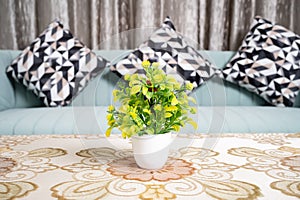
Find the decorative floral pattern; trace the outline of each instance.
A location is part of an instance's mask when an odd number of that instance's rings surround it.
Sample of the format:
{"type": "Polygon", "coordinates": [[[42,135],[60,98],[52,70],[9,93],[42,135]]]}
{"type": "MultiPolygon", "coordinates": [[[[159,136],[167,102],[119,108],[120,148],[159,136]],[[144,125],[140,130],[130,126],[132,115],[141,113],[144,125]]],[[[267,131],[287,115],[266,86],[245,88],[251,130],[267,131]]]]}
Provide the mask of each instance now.
{"type": "Polygon", "coordinates": [[[38,186],[30,182],[21,181],[18,181],[14,182],[0,182],[0,199],[11,199],[20,198],[25,196],[30,192],[35,190],[39,187],[38,186]]]}
{"type": "Polygon", "coordinates": [[[300,155],[295,155],[297,156],[292,156],[284,158],[281,160],[281,164],[285,166],[288,166],[291,170],[295,171],[299,171],[300,173],[300,155]]]}
{"type": "Polygon", "coordinates": [[[48,198],[63,199],[118,199],[122,198],[137,199],[192,199],[196,197],[200,199],[257,199],[263,195],[265,199],[279,198],[277,199],[300,198],[300,176],[300,152],[299,143],[300,138],[291,134],[244,134],[190,135],[178,135],[176,144],[172,145],[169,159],[166,165],[161,170],[146,170],[138,168],[134,161],[129,140],[123,140],[120,136],[114,135],[109,139],[99,135],[62,135],[24,136],[24,141],[30,141],[25,143],[14,136],[0,137],[0,144],[5,144],[0,147],[0,199],[15,199],[24,198],[31,199],[48,198]],[[190,138],[192,142],[184,142],[190,138]],[[189,143],[189,147],[181,145],[189,143]]]}
{"type": "Polygon", "coordinates": [[[14,160],[10,158],[0,157],[0,175],[6,174],[7,173],[13,170],[12,169],[12,168],[17,165],[16,161],[14,161],[14,160]]]}
{"type": "Polygon", "coordinates": [[[11,147],[19,145],[24,145],[29,144],[33,141],[37,140],[41,138],[41,136],[27,136],[17,135],[15,136],[1,136],[0,143],[0,147],[11,147]]]}
{"type": "Polygon", "coordinates": [[[245,147],[235,148],[229,149],[228,153],[233,155],[247,158],[247,163],[242,166],[244,168],[260,172],[264,172],[268,176],[274,179],[276,179],[279,181],[271,182],[270,187],[283,193],[291,196],[300,197],[300,152],[300,148],[296,148],[284,146],[276,149],[270,149],[262,150],[254,148],[245,147]],[[298,153],[299,155],[293,155],[298,153]]]}
{"type": "Polygon", "coordinates": [[[194,170],[191,163],[189,163],[181,159],[170,158],[162,169],[158,170],[147,170],[139,168],[132,157],[128,157],[130,158],[125,158],[113,161],[113,162],[108,164],[109,168],[107,170],[113,175],[117,176],[121,176],[125,179],[130,180],[136,180],[145,182],[153,180],[162,181],[177,180],[182,178],[193,174],[194,170]]]}
{"type": "Polygon", "coordinates": [[[299,133],[289,134],[288,133],[287,137],[292,138],[300,138],[300,131],[299,133]]]}
{"type": "Polygon", "coordinates": [[[29,151],[4,151],[0,152],[0,199],[13,199],[25,196],[29,194],[29,192],[35,191],[38,187],[37,185],[31,182],[27,181],[32,179],[40,173],[44,173],[48,171],[58,169],[58,166],[51,164],[51,158],[62,156],[67,152],[61,149],[49,148],[42,148],[29,151]]]}
{"type": "Polygon", "coordinates": [[[300,181],[291,181],[285,180],[283,181],[276,181],[271,183],[271,188],[278,190],[287,195],[294,196],[300,198],[300,194],[299,190],[300,186],[300,181]]]}
{"type": "MultiPolygon", "coordinates": [[[[281,134],[282,135],[277,134],[273,134],[271,133],[267,135],[265,134],[252,134],[251,136],[253,140],[259,142],[257,143],[266,144],[270,144],[278,146],[289,144],[290,144],[289,142],[284,139],[286,139],[285,135],[281,134]]],[[[250,136],[243,137],[246,139],[250,138],[248,137],[250,136]]]]}
{"type": "Polygon", "coordinates": [[[95,188],[95,192],[89,194],[95,199],[112,196],[138,196],[143,199],[148,199],[150,194],[154,195],[157,199],[168,197],[173,198],[182,196],[197,195],[204,193],[212,197],[226,199],[233,199],[237,197],[241,198],[254,199],[261,194],[260,190],[256,185],[236,180],[232,180],[232,176],[231,172],[238,168],[238,166],[218,161],[215,157],[219,155],[219,153],[208,149],[192,147],[179,149],[177,152],[180,159],[171,157],[163,168],[159,170],[147,170],[139,168],[135,163],[131,150],[122,151],[104,147],[105,148],[95,148],[82,150],[76,154],[83,158],[80,163],[75,163],[61,168],[75,174],[74,179],[57,185],[51,188],[53,195],[58,198],[69,197],[83,198],[80,194],[86,196],[91,191],[77,192],[83,188],[95,188]],[[156,185],[156,182],[164,183],[164,187],[160,184],[156,185]]]}
{"type": "Polygon", "coordinates": [[[176,199],[176,195],[169,192],[165,189],[164,185],[148,185],[147,190],[138,197],[141,199],[147,200],[158,199],[162,199],[166,200],[166,199],[170,200],[172,199],[176,199]]]}
{"type": "Polygon", "coordinates": [[[215,138],[234,137],[248,140],[251,139],[259,143],[264,144],[271,144],[277,146],[285,145],[291,143],[287,140],[290,138],[300,138],[300,133],[292,134],[282,134],[270,133],[266,134],[262,133],[245,133],[237,134],[239,133],[235,133],[233,134],[193,134],[183,135],[179,134],[178,137],[197,139],[202,138],[215,138]]]}

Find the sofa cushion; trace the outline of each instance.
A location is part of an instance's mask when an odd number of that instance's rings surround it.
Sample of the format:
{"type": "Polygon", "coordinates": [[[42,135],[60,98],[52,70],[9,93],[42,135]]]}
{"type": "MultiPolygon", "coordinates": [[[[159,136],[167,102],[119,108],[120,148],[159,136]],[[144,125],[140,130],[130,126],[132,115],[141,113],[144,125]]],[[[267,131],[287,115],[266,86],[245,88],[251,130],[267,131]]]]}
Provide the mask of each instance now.
{"type": "Polygon", "coordinates": [[[105,59],[98,57],[87,47],[71,34],[71,32],[63,28],[63,26],[59,21],[55,21],[49,25],[46,30],[33,41],[12,63],[7,69],[8,76],[11,77],[31,90],[43,101],[46,106],[64,106],[69,104],[72,100],[88,83],[92,78],[96,76],[106,67],[108,63],[105,59]]]}
{"type": "MultiPolygon", "coordinates": [[[[20,134],[24,135],[35,134],[104,134],[106,129],[108,128],[106,120],[106,106],[100,106],[98,107],[69,107],[49,108],[45,107],[41,108],[11,109],[0,112],[0,135],[7,134],[20,134]]],[[[266,133],[283,132],[290,133],[299,132],[300,126],[298,122],[300,118],[300,108],[287,108],[260,106],[235,106],[219,107],[215,107],[199,107],[197,120],[199,125],[196,133],[225,133],[229,132],[250,133],[266,133]]],[[[181,129],[189,133],[196,132],[192,129],[181,129]]],[[[116,128],[113,133],[119,133],[116,128]]]]}
{"type": "Polygon", "coordinates": [[[176,78],[180,83],[184,83],[185,81],[189,81],[193,84],[195,88],[200,86],[204,82],[209,79],[214,75],[215,70],[211,63],[202,57],[194,48],[187,44],[183,36],[176,32],[175,28],[171,20],[167,17],[160,28],[153,33],[151,35],[148,40],[143,43],[136,49],[112,67],[111,70],[119,75],[120,77],[126,74],[138,73],[142,74],[145,73],[141,64],[143,60],[153,59],[159,62],[162,69],[168,74],[170,74],[176,78]]]}
{"type": "Polygon", "coordinates": [[[292,106],[299,91],[300,85],[300,37],[291,31],[279,25],[276,25],[260,17],[256,17],[251,28],[238,51],[224,69],[222,74],[225,80],[236,83],[252,92],[257,93],[267,101],[273,105],[280,106],[292,106]]]}

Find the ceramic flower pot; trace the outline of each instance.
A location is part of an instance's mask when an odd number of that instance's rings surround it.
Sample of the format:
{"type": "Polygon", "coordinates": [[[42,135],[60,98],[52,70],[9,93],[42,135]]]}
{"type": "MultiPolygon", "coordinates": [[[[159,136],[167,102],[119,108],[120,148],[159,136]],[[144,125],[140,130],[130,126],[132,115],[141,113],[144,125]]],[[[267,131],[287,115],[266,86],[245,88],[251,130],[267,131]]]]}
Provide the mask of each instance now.
{"type": "Polygon", "coordinates": [[[169,151],[169,147],[172,140],[172,136],[170,132],[165,134],[153,135],[133,136],[132,139],[132,143],[134,158],[137,164],[140,168],[149,169],[159,169],[163,167],[166,162],[168,158],[169,151]]]}

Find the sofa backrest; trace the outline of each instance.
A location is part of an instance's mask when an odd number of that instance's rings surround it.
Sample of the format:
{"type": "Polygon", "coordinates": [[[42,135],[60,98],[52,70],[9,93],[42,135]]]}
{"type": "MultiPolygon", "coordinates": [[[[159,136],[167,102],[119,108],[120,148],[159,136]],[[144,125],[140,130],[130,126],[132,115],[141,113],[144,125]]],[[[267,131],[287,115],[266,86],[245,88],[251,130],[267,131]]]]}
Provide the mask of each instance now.
{"type": "MultiPolygon", "coordinates": [[[[217,78],[215,78],[208,81],[193,92],[192,96],[196,98],[199,105],[204,106],[260,106],[267,105],[265,101],[257,95],[250,92],[245,89],[231,83],[225,82],[217,78]]],[[[5,72],[6,68],[21,51],[7,50],[0,50],[0,83],[1,87],[0,94],[0,110],[3,110],[11,108],[32,107],[36,107],[43,106],[43,103],[31,92],[26,90],[26,88],[15,82],[8,79],[5,72]]],[[[115,87],[117,82],[121,79],[107,68],[100,75],[88,83],[88,85],[73,101],[71,106],[106,106],[112,103],[112,91],[115,87]]],[[[230,51],[201,51],[201,54],[210,61],[218,68],[223,68],[228,63],[229,59],[233,56],[234,52],[230,51]]],[[[95,51],[97,55],[100,55],[113,63],[115,63],[130,52],[129,50],[98,50],[100,51],[95,51]]],[[[299,95],[295,104],[298,108],[300,104],[300,99],[299,95]]]]}

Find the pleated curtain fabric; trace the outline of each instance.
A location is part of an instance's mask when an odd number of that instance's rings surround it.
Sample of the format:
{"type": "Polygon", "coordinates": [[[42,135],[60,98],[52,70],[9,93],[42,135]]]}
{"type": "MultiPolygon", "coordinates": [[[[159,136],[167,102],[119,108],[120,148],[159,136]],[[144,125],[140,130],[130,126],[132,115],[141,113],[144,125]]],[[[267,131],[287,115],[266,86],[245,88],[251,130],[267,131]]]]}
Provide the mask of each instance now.
{"type": "Polygon", "coordinates": [[[0,37],[0,49],[23,49],[34,40],[51,21],[58,18],[77,37],[85,44],[92,49],[132,49],[138,46],[142,42],[157,28],[166,16],[170,16],[176,27],[178,32],[185,36],[195,48],[199,49],[214,50],[237,50],[249,28],[253,18],[257,15],[259,15],[275,23],[282,25],[300,35],[300,27],[297,19],[300,19],[300,0],[0,0],[0,24],[1,28],[0,37]]]}

